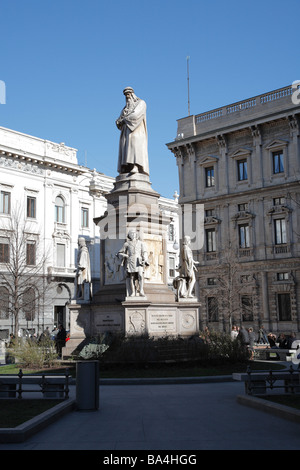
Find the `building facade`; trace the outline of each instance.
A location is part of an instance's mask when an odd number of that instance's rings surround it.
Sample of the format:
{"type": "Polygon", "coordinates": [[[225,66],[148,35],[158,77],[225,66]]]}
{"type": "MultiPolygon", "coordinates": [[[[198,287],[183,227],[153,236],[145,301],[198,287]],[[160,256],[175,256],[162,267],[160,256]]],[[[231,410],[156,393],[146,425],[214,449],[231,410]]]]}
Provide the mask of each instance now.
{"type": "Polygon", "coordinates": [[[176,158],[178,167],[180,191],[179,203],[183,213],[185,205],[192,205],[196,212],[198,204],[204,206],[203,244],[199,243],[194,252],[200,264],[197,275],[197,290],[201,301],[200,325],[228,331],[233,323],[254,327],[256,331],[261,323],[269,332],[300,332],[300,220],[299,216],[300,196],[300,149],[299,140],[300,106],[294,95],[298,92],[293,85],[204,113],[179,119],[176,139],[167,145],[176,158]]]}
{"type": "Polygon", "coordinates": [[[91,256],[92,264],[91,268],[94,285],[99,284],[99,235],[93,221],[94,216],[105,211],[106,203],[102,193],[110,190],[114,179],[81,166],[77,162],[76,149],[16,132],[5,128],[0,128],[0,189],[1,193],[0,220],[0,278],[1,302],[0,329],[1,339],[7,339],[10,333],[15,331],[16,322],[18,322],[18,334],[26,333],[39,334],[48,326],[50,328],[61,323],[68,328],[68,303],[73,296],[75,270],[79,236],[85,237],[91,256]],[[22,287],[17,292],[9,275],[19,276],[21,285],[27,293],[22,293],[22,287]],[[26,253],[17,247],[18,242],[13,234],[18,226],[23,247],[26,246],[26,253]],[[21,311],[15,312],[16,297],[19,297],[18,307],[21,311]],[[26,295],[30,301],[26,308],[26,295]],[[39,278],[43,278],[43,283],[38,282],[39,278]]]}

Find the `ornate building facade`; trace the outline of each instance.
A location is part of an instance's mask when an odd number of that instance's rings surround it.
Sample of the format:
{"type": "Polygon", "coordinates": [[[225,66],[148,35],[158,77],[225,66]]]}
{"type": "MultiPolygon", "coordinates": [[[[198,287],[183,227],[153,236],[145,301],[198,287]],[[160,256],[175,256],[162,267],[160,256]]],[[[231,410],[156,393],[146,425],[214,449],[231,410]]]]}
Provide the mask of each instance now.
{"type": "Polygon", "coordinates": [[[295,95],[300,93],[293,85],[204,113],[179,119],[176,139],[167,145],[176,158],[179,175],[180,192],[179,203],[183,212],[186,205],[204,205],[203,245],[196,246],[195,253],[200,264],[197,277],[201,306],[201,326],[209,326],[215,329],[226,330],[234,323],[253,327],[257,330],[262,323],[267,330],[275,332],[300,332],[300,220],[299,216],[300,196],[300,145],[299,141],[300,107],[299,100],[295,100],[295,95]]]}

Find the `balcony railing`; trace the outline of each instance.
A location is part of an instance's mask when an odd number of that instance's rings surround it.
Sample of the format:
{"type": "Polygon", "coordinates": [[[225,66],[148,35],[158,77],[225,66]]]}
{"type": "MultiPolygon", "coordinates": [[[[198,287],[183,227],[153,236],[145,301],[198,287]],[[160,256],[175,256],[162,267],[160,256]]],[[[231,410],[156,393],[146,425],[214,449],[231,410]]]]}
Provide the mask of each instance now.
{"type": "Polygon", "coordinates": [[[275,245],[273,248],[273,253],[278,254],[282,254],[289,253],[290,251],[290,245],[286,244],[281,244],[283,245],[275,245]]]}
{"type": "Polygon", "coordinates": [[[219,118],[224,116],[256,107],[258,105],[263,105],[272,101],[275,101],[288,96],[292,96],[293,90],[292,85],[281,89],[280,89],[245,100],[225,106],[225,107],[220,108],[196,115],[195,120],[196,124],[197,124],[214,119],[219,118]]]}
{"type": "Polygon", "coordinates": [[[253,256],[253,250],[250,248],[240,248],[239,251],[239,255],[240,259],[241,257],[246,258],[244,257],[249,257],[253,256]]]}
{"type": "Polygon", "coordinates": [[[52,274],[61,274],[74,275],[75,277],[75,270],[74,268],[60,267],[53,267],[52,274]]]}

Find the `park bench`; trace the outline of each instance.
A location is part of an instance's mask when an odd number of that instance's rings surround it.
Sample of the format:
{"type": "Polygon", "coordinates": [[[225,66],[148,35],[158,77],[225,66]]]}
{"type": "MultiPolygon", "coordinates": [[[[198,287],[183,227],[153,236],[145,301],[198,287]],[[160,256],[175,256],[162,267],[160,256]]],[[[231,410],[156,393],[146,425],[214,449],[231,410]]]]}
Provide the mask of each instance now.
{"type": "Polygon", "coordinates": [[[62,398],[66,399],[69,398],[69,371],[67,368],[65,374],[56,375],[36,374],[31,375],[23,374],[22,370],[20,369],[19,373],[14,375],[0,375],[0,399],[4,397],[18,398],[22,398],[24,392],[25,393],[32,392],[30,393],[38,392],[42,393],[44,398],[62,398]]]}
{"type": "Polygon", "coordinates": [[[272,390],[277,389],[283,389],[285,393],[300,393],[300,369],[294,369],[291,365],[290,368],[278,371],[271,370],[259,371],[252,371],[249,367],[246,373],[233,373],[232,376],[233,380],[245,382],[245,393],[249,395],[265,395],[268,389],[272,390]]]}

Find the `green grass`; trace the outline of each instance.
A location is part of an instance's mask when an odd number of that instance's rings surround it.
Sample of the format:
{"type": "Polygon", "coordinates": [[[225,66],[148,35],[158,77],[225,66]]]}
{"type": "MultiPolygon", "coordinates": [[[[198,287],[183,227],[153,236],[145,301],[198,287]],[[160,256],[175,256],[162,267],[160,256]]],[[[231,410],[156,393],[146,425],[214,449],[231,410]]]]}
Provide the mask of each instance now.
{"type": "MultiPolygon", "coordinates": [[[[100,363],[99,367],[100,373],[100,378],[141,378],[184,377],[196,377],[222,375],[230,375],[234,372],[246,372],[248,363],[222,364],[211,365],[203,366],[205,365],[189,362],[166,363],[132,364],[127,363],[121,364],[110,364],[100,363]]],[[[54,373],[64,374],[67,367],[72,377],[76,377],[76,364],[69,363],[62,367],[48,368],[42,370],[21,368],[24,374],[37,373],[56,374],[54,373]]],[[[271,362],[261,362],[251,361],[249,364],[252,370],[278,370],[284,367],[282,364],[271,362]]],[[[0,367],[0,374],[18,374],[21,366],[17,364],[12,364],[0,367]]]]}
{"type": "Polygon", "coordinates": [[[35,417],[60,403],[60,400],[36,399],[0,399],[0,428],[14,428],[35,417]]]}
{"type": "MultiPolygon", "coordinates": [[[[224,375],[230,375],[234,372],[246,372],[247,368],[247,364],[243,363],[210,365],[204,366],[201,364],[194,364],[190,362],[186,363],[176,363],[146,364],[138,366],[126,364],[120,365],[100,365],[100,378],[154,378],[177,377],[198,377],[224,375]]],[[[282,364],[259,362],[251,362],[250,366],[254,370],[277,370],[283,368],[282,364]]]]}
{"type": "Polygon", "coordinates": [[[287,406],[300,410],[300,395],[271,395],[263,398],[267,400],[278,404],[279,404],[287,406]]]}

